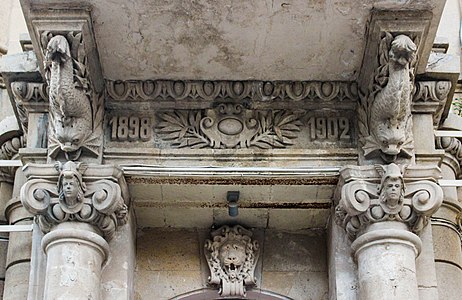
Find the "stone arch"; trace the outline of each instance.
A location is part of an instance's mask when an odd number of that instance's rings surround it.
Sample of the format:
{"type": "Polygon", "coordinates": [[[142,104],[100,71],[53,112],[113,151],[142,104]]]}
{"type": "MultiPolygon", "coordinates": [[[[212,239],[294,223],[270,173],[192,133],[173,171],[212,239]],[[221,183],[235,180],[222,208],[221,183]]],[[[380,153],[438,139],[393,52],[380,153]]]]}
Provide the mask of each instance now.
{"type": "MultiPolygon", "coordinates": [[[[211,300],[220,299],[220,297],[217,290],[206,288],[203,289],[195,290],[172,298],[172,300],[211,300]]],[[[263,300],[292,300],[294,299],[268,291],[262,290],[248,290],[247,293],[246,298],[234,298],[236,299],[242,299],[263,300]]],[[[225,299],[232,300],[233,298],[223,298],[225,299]]]]}

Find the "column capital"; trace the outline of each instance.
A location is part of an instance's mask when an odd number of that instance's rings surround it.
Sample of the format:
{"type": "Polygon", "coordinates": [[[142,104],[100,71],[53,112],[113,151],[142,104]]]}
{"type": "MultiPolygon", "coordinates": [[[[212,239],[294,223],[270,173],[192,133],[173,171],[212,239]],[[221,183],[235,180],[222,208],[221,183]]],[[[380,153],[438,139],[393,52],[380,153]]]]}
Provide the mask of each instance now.
{"type": "Polygon", "coordinates": [[[117,227],[125,224],[127,218],[128,190],[121,170],[112,166],[96,165],[90,165],[69,161],[63,164],[59,163],[52,165],[41,165],[29,164],[24,169],[28,180],[21,190],[20,199],[26,209],[33,214],[38,216],[38,220],[42,230],[47,233],[53,227],[61,223],[69,221],[80,222],[91,224],[100,231],[105,238],[109,240],[113,235],[117,227]]]}
{"type": "Polygon", "coordinates": [[[443,198],[443,192],[440,186],[435,183],[435,179],[439,177],[439,169],[435,168],[414,166],[410,167],[400,166],[393,163],[388,165],[366,166],[362,167],[354,166],[341,169],[341,178],[339,186],[340,192],[340,199],[336,209],[336,222],[344,228],[352,240],[368,231],[373,224],[390,221],[404,223],[406,229],[418,234],[427,223],[429,218],[441,205],[443,198]]]}

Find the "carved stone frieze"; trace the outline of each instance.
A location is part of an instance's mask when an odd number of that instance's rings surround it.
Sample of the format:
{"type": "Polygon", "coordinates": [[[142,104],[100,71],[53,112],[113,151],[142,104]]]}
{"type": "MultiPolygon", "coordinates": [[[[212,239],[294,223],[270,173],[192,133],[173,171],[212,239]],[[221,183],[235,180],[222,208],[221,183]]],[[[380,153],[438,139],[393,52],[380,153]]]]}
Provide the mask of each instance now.
{"type": "Polygon", "coordinates": [[[394,35],[389,32],[384,32],[380,42],[378,56],[378,66],[375,70],[372,81],[365,94],[360,93],[360,103],[358,110],[360,141],[366,158],[380,157],[387,163],[394,162],[399,156],[409,158],[413,155],[412,121],[411,116],[411,93],[413,89],[413,74],[417,47],[411,37],[402,34],[394,35]]]}
{"type": "Polygon", "coordinates": [[[341,171],[343,177],[347,178],[346,182],[341,189],[341,198],[336,208],[336,220],[338,224],[345,228],[350,238],[354,239],[356,235],[365,230],[372,223],[388,221],[398,221],[407,224],[413,232],[418,233],[427,223],[429,218],[441,205],[443,198],[442,188],[434,182],[424,177],[432,178],[434,175],[430,171],[415,177],[415,172],[426,172],[420,169],[403,172],[407,168],[392,164],[380,166],[356,167],[347,168],[341,171]],[[402,174],[407,172],[407,176],[402,174]]]}
{"type": "Polygon", "coordinates": [[[65,35],[55,34],[48,32],[43,32],[41,36],[41,44],[46,45],[45,52],[45,73],[49,88],[51,130],[49,147],[51,157],[56,157],[60,150],[64,151],[66,159],[75,160],[79,158],[83,148],[93,155],[97,156],[101,145],[102,124],[104,111],[103,96],[93,91],[91,81],[88,75],[87,60],[82,32],[69,32],[65,35]]]}
{"type": "Polygon", "coordinates": [[[11,89],[14,96],[16,106],[23,132],[27,133],[28,125],[28,115],[31,110],[40,111],[48,111],[48,95],[47,88],[46,84],[42,83],[25,82],[20,81],[11,83],[11,89]]]}
{"type": "Polygon", "coordinates": [[[301,81],[297,82],[243,81],[179,81],[157,80],[135,81],[116,81],[106,80],[106,90],[110,100],[119,101],[150,101],[183,100],[202,100],[207,101],[220,100],[239,100],[248,99],[258,101],[281,101],[285,100],[298,101],[304,100],[313,101],[322,101],[326,102],[335,100],[340,101],[357,101],[358,96],[356,83],[347,82],[313,82],[301,81]]]}
{"type": "Polygon", "coordinates": [[[205,242],[205,256],[210,269],[209,283],[220,286],[219,294],[224,297],[245,297],[246,293],[246,286],[252,286],[256,284],[256,279],[254,275],[255,268],[259,255],[259,247],[258,242],[252,240],[252,232],[239,225],[233,227],[223,226],[211,233],[212,239],[205,242]]]}
{"type": "Polygon", "coordinates": [[[48,232],[55,225],[68,221],[85,222],[93,225],[100,230],[106,239],[111,239],[117,227],[126,223],[127,216],[126,193],[124,183],[116,181],[103,171],[97,172],[98,167],[94,166],[89,170],[89,165],[69,161],[63,164],[57,163],[54,170],[48,166],[40,168],[39,166],[26,167],[26,173],[34,173],[22,188],[20,195],[21,201],[26,209],[33,214],[38,216],[39,223],[43,231],[48,232]],[[28,167],[36,170],[28,171],[28,167]]]}
{"type": "Polygon", "coordinates": [[[427,112],[433,113],[433,122],[434,126],[438,126],[440,122],[446,103],[452,85],[450,81],[420,81],[415,83],[413,94],[412,110],[419,112],[427,112]]]}
{"type": "Polygon", "coordinates": [[[204,110],[177,110],[164,112],[159,115],[161,122],[156,126],[156,130],[162,139],[171,143],[172,147],[182,148],[186,147],[193,148],[284,148],[294,144],[293,140],[297,138],[302,124],[300,118],[305,111],[271,110],[248,110],[242,104],[226,103],[221,103],[216,108],[204,110]]]}

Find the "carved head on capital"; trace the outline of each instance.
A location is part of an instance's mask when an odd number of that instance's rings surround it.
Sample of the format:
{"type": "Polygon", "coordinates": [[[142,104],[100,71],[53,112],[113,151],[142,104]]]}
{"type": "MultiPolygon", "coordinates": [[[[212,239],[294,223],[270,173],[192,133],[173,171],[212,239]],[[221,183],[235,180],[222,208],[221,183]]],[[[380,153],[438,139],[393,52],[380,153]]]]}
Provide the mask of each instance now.
{"type": "Polygon", "coordinates": [[[383,166],[379,166],[379,172],[382,176],[381,183],[378,190],[380,203],[385,212],[389,214],[396,214],[401,210],[404,200],[405,187],[402,173],[400,167],[393,163],[388,165],[383,166]]]}
{"type": "Polygon", "coordinates": [[[75,213],[79,211],[84,202],[84,194],[86,190],[86,186],[82,179],[82,175],[78,169],[79,165],[71,161],[67,161],[64,165],[59,165],[57,166],[60,173],[57,186],[58,184],[59,201],[63,210],[68,213],[75,213]]]}

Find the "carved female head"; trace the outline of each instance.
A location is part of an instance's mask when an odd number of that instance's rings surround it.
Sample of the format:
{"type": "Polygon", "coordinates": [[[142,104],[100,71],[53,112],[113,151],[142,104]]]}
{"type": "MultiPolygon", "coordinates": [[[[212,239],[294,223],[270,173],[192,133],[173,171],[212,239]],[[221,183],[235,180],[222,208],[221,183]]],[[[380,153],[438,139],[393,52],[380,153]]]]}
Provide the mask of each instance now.
{"type": "Polygon", "coordinates": [[[83,181],[82,176],[77,169],[77,166],[74,162],[70,161],[65,163],[63,167],[59,176],[58,183],[59,200],[64,210],[72,210],[78,206],[83,202],[84,193],[86,189],[85,183],[83,181]]]}
{"type": "Polygon", "coordinates": [[[382,176],[381,184],[379,190],[380,197],[381,203],[386,203],[386,205],[390,210],[394,210],[401,206],[404,200],[404,181],[403,176],[400,169],[398,165],[393,163],[386,166],[382,166],[383,170],[385,171],[382,176]]]}

